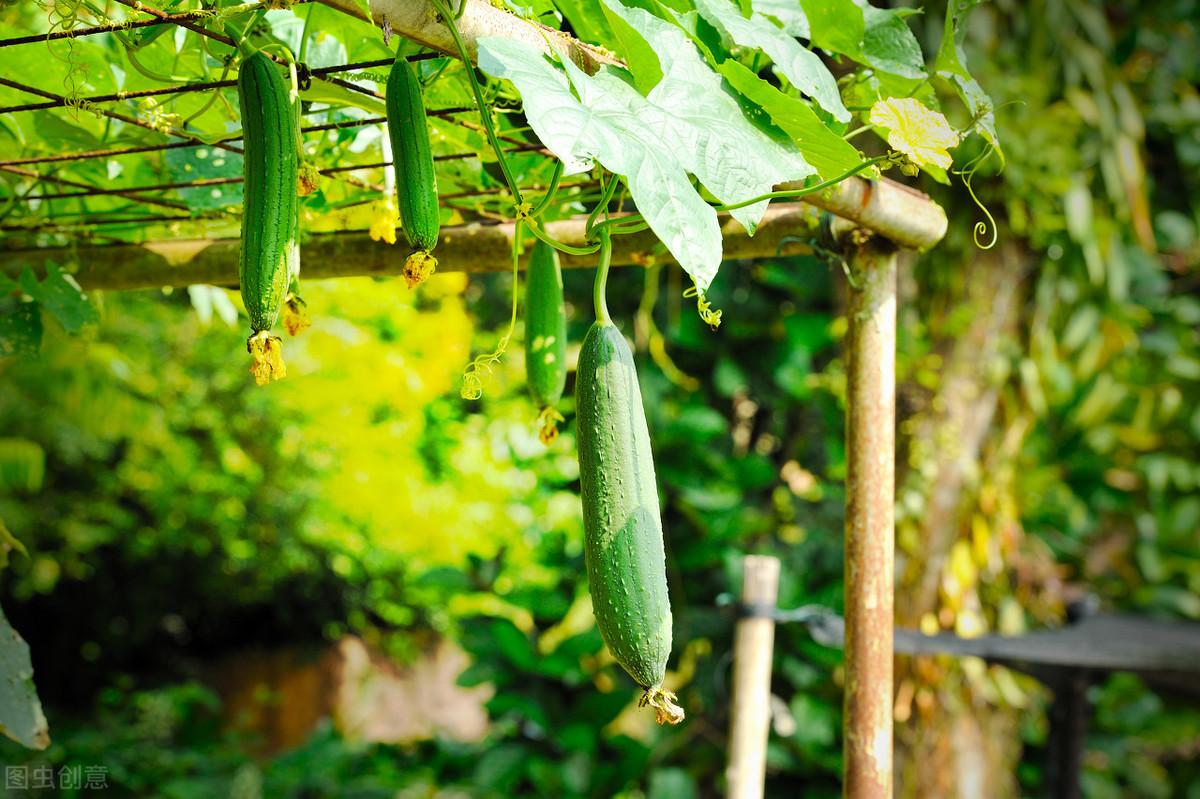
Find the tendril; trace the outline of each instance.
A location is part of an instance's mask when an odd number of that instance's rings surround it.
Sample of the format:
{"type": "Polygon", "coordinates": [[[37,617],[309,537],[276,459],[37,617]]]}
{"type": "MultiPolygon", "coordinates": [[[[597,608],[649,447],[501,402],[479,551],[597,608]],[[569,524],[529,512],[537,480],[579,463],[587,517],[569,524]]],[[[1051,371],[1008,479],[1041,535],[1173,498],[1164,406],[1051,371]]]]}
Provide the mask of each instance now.
{"type": "Polygon", "coordinates": [[[982,250],[988,250],[996,245],[998,238],[998,229],[993,216],[987,207],[978,197],[972,184],[975,175],[983,163],[995,150],[994,146],[989,142],[985,146],[981,153],[966,164],[962,169],[952,172],[962,178],[963,184],[972,200],[987,219],[977,221],[973,228],[972,235],[975,245],[982,250]],[[990,240],[985,244],[981,242],[981,237],[986,235],[990,232],[990,240]]]}
{"type": "Polygon", "coordinates": [[[512,305],[508,328],[499,341],[495,350],[478,356],[469,363],[463,373],[460,395],[465,400],[479,400],[483,393],[483,379],[492,373],[506,351],[515,329],[517,316],[519,271],[519,256],[521,249],[521,236],[524,220],[517,219],[512,240],[512,305]]]}

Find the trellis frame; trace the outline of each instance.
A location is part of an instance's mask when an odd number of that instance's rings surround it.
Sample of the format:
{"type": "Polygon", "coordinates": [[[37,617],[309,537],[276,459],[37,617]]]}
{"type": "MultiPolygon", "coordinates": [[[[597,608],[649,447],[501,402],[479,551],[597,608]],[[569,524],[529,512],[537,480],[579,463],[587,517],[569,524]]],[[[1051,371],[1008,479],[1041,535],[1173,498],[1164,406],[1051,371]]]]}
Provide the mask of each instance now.
{"type": "MultiPolygon", "coordinates": [[[[928,197],[896,183],[854,177],[798,203],[773,203],[758,234],[750,239],[735,221],[723,220],[726,258],[751,258],[804,251],[803,238],[813,230],[818,209],[840,216],[850,283],[847,344],[848,384],[847,402],[846,627],[845,795],[854,799],[883,799],[892,795],[893,538],[895,401],[896,275],[898,248],[926,250],[945,236],[946,213],[928,197]]],[[[78,248],[10,251],[0,255],[0,271],[12,274],[34,255],[80,263],[77,277],[84,287],[121,289],[198,283],[235,284],[236,240],[180,241],[78,248]]],[[[477,38],[487,35],[518,39],[547,52],[551,48],[589,72],[616,62],[612,56],[561,33],[505,13],[484,0],[459,0],[463,12],[457,24],[473,60],[477,38]]],[[[305,242],[307,278],[397,273],[403,258],[360,234],[317,234],[305,242]]],[[[484,272],[510,269],[511,224],[474,224],[445,229],[439,251],[442,269],[484,272]]],[[[457,57],[450,34],[426,0],[370,0],[371,20],[385,30],[457,57]]],[[[650,234],[619,237],[613,263],[645,263],[655,256],[655,241],[650,234]]],[[[569,243],[583,240],[583,220],[569,219],[549,224],[551,235],[569,243]]],[[[329,7],[363,18],[352,0],[318,0],[329,7]]],[[[763,724],[737,725],[743,713],[734,697],[734,728],[765,735],[763,724]]],[[[160,17],[165,13],[133,0],[120,0],[128,6],[160,17]]],[[[565,266],[590,266],[589,257],[567,257],[565,266]]],[[[760,751],[760,747],[737,741],[739,751],[760,751]]],[[[762,677],[750,693],[763,696],[762,677]]],[[[177,22],[192,30],[200,25],[190,20],[177,22]]]]}

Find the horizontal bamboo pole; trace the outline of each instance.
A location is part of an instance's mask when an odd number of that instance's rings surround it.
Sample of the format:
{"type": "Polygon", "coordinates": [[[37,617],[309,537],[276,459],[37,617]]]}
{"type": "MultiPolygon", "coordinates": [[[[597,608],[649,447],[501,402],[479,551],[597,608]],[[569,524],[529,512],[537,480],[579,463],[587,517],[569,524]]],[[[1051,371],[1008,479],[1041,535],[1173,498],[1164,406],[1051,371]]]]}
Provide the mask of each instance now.
{"type": "MultiPolygon", "coordinates": [[[[168,240],[139,244],[8,250],[0,253],[0,273],[15,277],[27,265],[40,269],[46,259],[74,268],[74,276],[83,288],[123,290],[199,284],[236,285],[240,242],[235,238],[220,239],[168,240]]],[[[301,242],[301,272],[304,280],[358,276],[400,275],[409,250],[401,241],[395,245],[372,241],[365,232],[314,234],[301,242]]],[[[777,203],[770,206],[753,238],[742,226],[726,214],[720,215],[726,260],[801,254],[812,251],[807,242],[819,222],[819,212],[811,206],[798,203],[777,203]]],[[[435,254],[439,260],[439,272],[495,273],[510,270],[513,224],[470,224],[443,228],[435,254]]],[[[666,264],[674,262],[651,232],[614,236],[613,265],[646,265],[653,257],[666,264]]],[[[581,216],[548,223],[547,232],[558,241],[575,246],[584,246],[586,218],[581,216]]],[[[581,268],[595,265],[595,256],[561,255],[563,268],[581,268]]]]}

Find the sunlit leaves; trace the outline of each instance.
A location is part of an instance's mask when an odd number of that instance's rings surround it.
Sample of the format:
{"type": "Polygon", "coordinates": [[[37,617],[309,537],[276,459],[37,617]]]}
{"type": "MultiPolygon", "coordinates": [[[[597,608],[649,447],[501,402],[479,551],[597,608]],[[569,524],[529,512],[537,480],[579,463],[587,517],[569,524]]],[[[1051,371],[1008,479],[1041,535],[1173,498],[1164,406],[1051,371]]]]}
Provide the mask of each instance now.
{"type": "Polygon", "coordinates": [[[765,16],[755,14],[749,19],[742,17],[738,10],[726,0],[697,0],[698,9],[705,18],[733,41],[747,47],[758,48],[771,58],[778,70],[800,91],[813,99],[838,121],[849,121],[850,115],[842,103],[836,82],[818,55],[805,48],[790,35],[765,16]]]}

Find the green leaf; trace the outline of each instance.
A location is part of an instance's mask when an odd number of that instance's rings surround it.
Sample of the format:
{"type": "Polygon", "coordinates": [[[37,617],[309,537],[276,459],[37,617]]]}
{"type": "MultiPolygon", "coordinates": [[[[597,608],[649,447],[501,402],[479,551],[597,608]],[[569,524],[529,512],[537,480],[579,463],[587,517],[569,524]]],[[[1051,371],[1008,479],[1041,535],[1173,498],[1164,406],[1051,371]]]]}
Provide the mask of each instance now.
{"type": "Polygon", "coordinates": [[[607,20],[614,35],[614,44],[618,52],[628,67],[634,84],[643,95],[648,94],[664,77],[659,57],[654,51],[622,15],[616,12],[609,3],[596,1],[603,13],[601,18],[607,20]]]}
{"type": "Polygon", "coordinates": [[[792,36],[809,39],[811,35],[809,23],[801,4],[795,0],[753,0],[752,5],[753,11],[772,18],[779,23],[785,32],[792,36]]]}
{"type": "Polygon", "coordinates": [[[999,149],[999,144],[992,101],[965,67],[966,57],[962,47],[965,30],[964,24],[967,13],[982,0],[948,0],[943,36],[934,65],[936,74],[950,81],[975,121],[981,134],[990,143],[999,149]]]}
{"type": "Polygon", "coordinates": [[[761,107],[769,116],[772,122],[793,139],[807,162],[813,166],[822,179],[831,179],[846,172],[861,163],[861,155],[855,147],[828,128],[806,102],[786,94],[756,75],[743,65],[728,59],[717,68],[730,84],[751,102],[761,107]]]}
{"type": "MultiPolygon", "coordinates": [[[[697,0],[697,9],[706,20],[733,41],[746,47],[761,49],[774,63],[776,68],[802,93],[812,98],[838,121],[848,122],[851,116],[842,102],[836,81],[818,55],[805,48],[791,36],[768,18],[757,13],[747,20],[725,0],[697,0]]],[[[861,18],[861,11],[852,5],[855,11],[861,18]]]]}
{"type": "Polygon", "coordinates": [[[556,0],[555,5],[570,24],[577,38],[590,43],[609,46],[617,46],[617,36],[605,17],[603,7],[599,0],[556,0]]]}
{"type": "Polygon", "coordinates": [[[924,57],[917,39],[905,21],[903,10],[874,8],[863,1],[861,5],[865,26],[861,51],[862,60],[879,70],[908,78],[921,79],[925,77],[924,57]]]}
{"type": "Polygon", "coordinates": [[[859,53],[865,30],[864,14],[854,0],[800,0],[800,4],[809,23],[811,31],[810,40],[814,46],[853,57],[859,53]]]}
{"type": "Polygon", "coordinates": [[[49,744],[48,726],[32,680],[33,672],[28,646],[18,633],[13,629],[0,608],[0,732],[29,749],[44,750],[49,744]]]}
{"type": "Polygon", "coordinates": [[[20,277],[20,289],[32,297],[70,333],[76,333],[86,324],[97,321],[98,316],[95,310],[89,303],[76,283],[52,261],[46,261],[46,277],[39,282],[30,268],[26,267],[20,277]]]}
{"type": "MultiPolygon", "coordinates": [[[[164,158],[172,182],[186,182],[237,177],[243,173],[242,155],[217,148],[201,147],[189,147],[166,151],[164,158]]],[[[239,182],[179,189],[179,195],[193,211],[215,209],[241,205],[243,197],[243,185],[239,182]]]]}
{"type": "Polygon", "coordinates": [[[708,287],[720,264],[721,238],[715,211],[695,191],[682,164],[673,155],[674,140],[664,141],[642,123],[650,106],[643,97],[608,68],[590,78],[569,62],[561,62],[566,74],[528,44],[497,37],[479,39],[479,65],[486,73],[511,80],[521,93],[526,116],[542,142],[564,162],[566,175],[588,171],[593,161],[626,178],[632,198],[654,232],[702,290],[708,287]]]}
{"type": "MultiPolygon", "coordinates": [[[[627,8],[617,0],[605,0],[607,7],[643,36],[664,69],[664,78],[649,93],[650,112],[642,118],[643,124],[663,141],[671,141],[680,162],[719,200],[730,204],[769,192],[777,183],[802,179],[816,173],[795,147],[778,143],[754,126],[744,115],[737,99],[727,92],[721,77],[707,65],[695,47],[678,27],[636,8],[627,8]]],[[[752,235],[768,203],[764,201],[731,212],[752,235]]]]}

